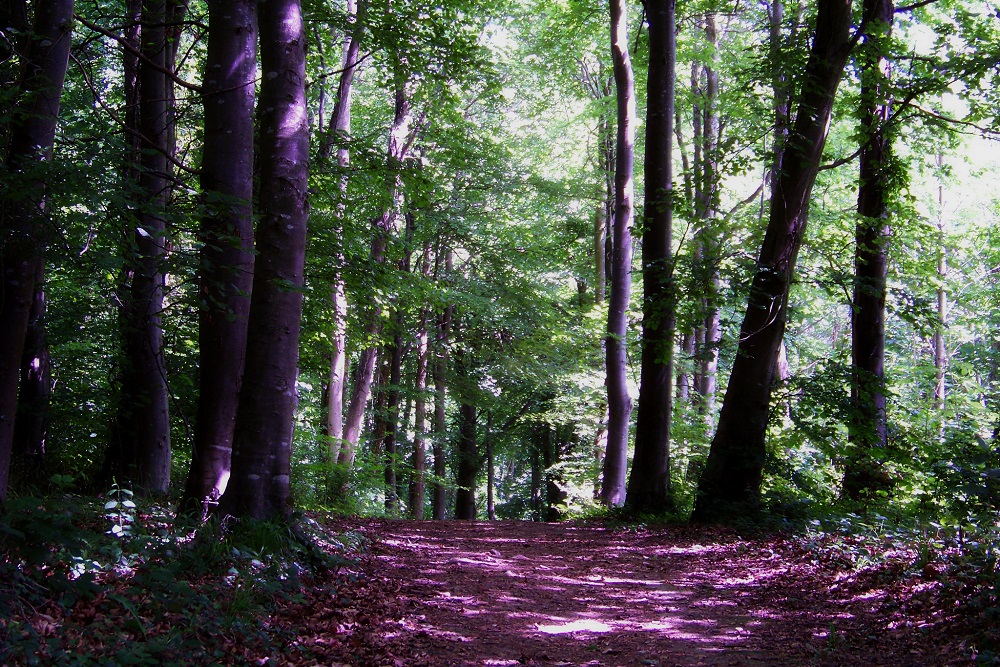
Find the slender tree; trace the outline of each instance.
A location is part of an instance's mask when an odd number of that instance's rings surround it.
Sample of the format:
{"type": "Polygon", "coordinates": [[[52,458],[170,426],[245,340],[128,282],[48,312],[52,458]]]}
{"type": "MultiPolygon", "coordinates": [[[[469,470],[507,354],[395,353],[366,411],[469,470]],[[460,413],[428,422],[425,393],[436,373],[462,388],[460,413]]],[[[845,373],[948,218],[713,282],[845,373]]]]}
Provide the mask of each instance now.
{"type": "Polygon", "coordinates": [[[642,262],[644,294],[642,331],[641,376],[638,404],[634,459],[628,489],[628,506],[636,512],[664,512],[672,507],[670,479],[670,438],[673,384],[673,342],[675,326],[675,308],[672,275],[672,144],[676,47],[674,23],[674,0],[648,0],[646,4],[650,54],[648,80],[644,175],[645,187],[642,262]]]}
{"type": "MultiPolygon", "coordinates": [[[[387,180],[390,202],[383,212],[373,223],[374,233],[370,253],[370,261],[374,267],[381,267],[387,260],[386,253],[389,242],[397,223],[402,203],[402,170],[404,161],[411,147],[413,114],[407,75],[399,63],[396,70],[395,101],[395,114],[389,134],[387,158],[388,176],[387,180]]],[[[344,428],[344,437],[337,462],[348,467],[353,464],[364,419],[365,411],[370,396],[378,347],[374,342],[381,333],[383,314],[380,306],[373,305],[367,308],[364,336],[367,345],[362,349],[356,368],[354,382],[344,428]]]]}
{"type": "Polygon", "coordinates": [[[697,223],[694,242],[695,277],[700,295],[698,312],[699,318],[694,343],[697,363],[694,386],[699,410],[711,424],[717,383],[718,352],[722,331],[720,318],[719,289],[720,232],[718,226],[719,187],[721,176],[719,169],[719,147],[721,139],[721,125],[719,111],[719,75],[716,67],[718,39],[715,14],[707,13],[703,21],[706,40],[711,49],[711,57],[699,68],[702,81],[693,115],[696,120],[696,149],[695,204],[697,223]]]}
{"type": "MultiPolygon", "coordinates": [[[[412,475],[410,484],[408,505],[411,518],[423,520],[426,488],[426,421],[427,411],[426,407],[429,354],[428,322],[430,314],[429,309],[424,308],[421,313],[417,334],[417,354],[414,387],[414,438],[412,460],[412,475]]],[[[423,263],[426,271],[429,264],[429,246],[425,251],[423,263]]]]}
{"type": "Polygon", "coordinates": [[[627,386],[627,312],[631,289],[632,242],[630,226],[632,222],[634,187],[633,179],[635,126],[636,120],[633,72],[628,48],[627,5],[625,0],[610,0],[611,41],[617,104],[617,128],[615,174],[615,201],[613,223],[613,255],[607,330],[605,341],[609,418],[607,447],[600,498],[606,506],[620,506],[625,502],[629,427],[632,405],[627,386]]]}
{"type": "Polygon", "coordinates": [[[894,11],[892,0],[864,0],[863,9],[867,28],[858,52],[861,81],[861,138],[858,213],[855,235],[855,277],[852,302],[852,419],[848,436],[853,449],[844,472],[843,494],[854,500],[868,498],[885,485],[888,479],[872,454],[887,445],[886,416],[886,397],[884,388],[886,287],[890,233],[888,203],[892,182],[891,130],[887,125],[891,109],[888,97],[885,63],[894,11]]]}
{"type": "MultiPolygon", "coordinates": [[[[432,484],[432,517],[436,520],[443,520],[446,515],[446,503],[447,491],[444,481],[447,470],[445,443],[448,434],[446,406],[448,383],[449,351],[452,323],[454,312],[454,304],[448,303],[438,315],[435,343],[433,347],[434,359],[433,367],[434,399],[433,431],[432,446],[434,480],[432,484]]],[[[442,247],[444,242],[442,238],[438,243],[436,279],[440,281],[449,281],[452,270],[452,250],[442,247]]]]}
{"type": "Polygon", "coordinates": [[[348,0],[346,8],[351,29],[345,39],[341,68],[334,109],[329,122],[328,134],[320,148],[320,158],[326,160],[335,148],[337,167],[341,171],[339,185],[339,199],[335,212],[334,237],[338,245],[331,252],[334,272],[331,282],[331,301],[333,320],[330,373],[325,387],[323,412],[324,416],[323,432],[329,438],[328,457],[331,462],[335,462],[343,442],[344,430],[344,391],[347,368],[346,339],[347,317],[347,303],[343,272],[344,263],[343,246],[343,223],[347,194],[350,151],[351,112],[355,79],[360,70],[360,48],[364,30],[364,12],[367,7],[367,1],[348,0]]]}
{"type": "Polygon", "coordinates": [[[139,15],[138,54],[126,51],[125,58],[135,60],[137,77],[135,125],[129,129],[138,139],[135,172],[139,200],[135,213],[135,224],[126,253],[126,284],[122,296],[121,318],[123,365],[115,438],[109,453],[106,475],[131,482],[139,492],[161,495],[169,490],[171,460],[169,398],[164,352],[162,317],[165,279],[164,266],[168,246],[167,213],[173,185],[171,164],[174,155],[172,55],[175,51],[168,45],[167,22],[173,11],[173,0],[147,0],[142,2],[139,15]]]}
{"type": "Polygon", "coordinates": [[[191,467],[181,505],[182,512],[200,511],[204,517],[225,491],[229,476],[233,437],[243,371],[253,273],[253,222],[252,218],[254,111],[257,41],[256,0],[214,1],[209,2],[209,36],[203,84],[204,126],[201,184],[206,212],[201,224],[199,337],[200,363],[198,412],[191,467]]]}
{"type": "Polygon", "coordinates": [[[758,507],[765,455],[765,440],[773,378],[786,324],[788,296],[798,251],[804,236],[811,194],[828,131],[835,96],[852,44],[850,29],[852,14],[850,0],[819,0],[816,27],[808,64],[800,80],[798,108],[771,198],[769,221],[751,285],[751,290],[741,330],[737,353],[709,457],[699,483],[693,519],[701,521],[719,520],[753,511],[758,507]]]}
{"type": "Polygon", "coordinates": [[[275,520],[289,513],[290,465],[294,419],[304,263],[308,212],[308,174],[309,140],[305,93],[305,37],[300,0],[263,0],[259,12],[261,69],[263,73],[258,108],[261,177],[258,201],[260,216],[257,232],[256,257],[250,310],[244,379],[238,407],[230,481],[218,508],[223,515],[275,520]]]}
{"type": "Polygon", "coordinates": [[[4,162],[7,179],[0,194],[0,352],[0,503],[6,499],[22,353],[35,289],[35,279],[45,251],[45,221],[46,187],[43,170],[51,159],[62,91],[69,57],[73,16],[73,0],[52,0],[35,4],[33,27],[19,82],[19,92],[11,118],[12,126],[4,162]]]}

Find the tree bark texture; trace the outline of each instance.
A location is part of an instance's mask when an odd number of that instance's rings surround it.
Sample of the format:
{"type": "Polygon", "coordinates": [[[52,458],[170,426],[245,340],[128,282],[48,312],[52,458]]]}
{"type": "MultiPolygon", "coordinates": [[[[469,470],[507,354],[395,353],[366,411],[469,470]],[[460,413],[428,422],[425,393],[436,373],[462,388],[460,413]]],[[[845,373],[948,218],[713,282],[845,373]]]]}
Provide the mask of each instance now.
{"type": "Polygon", "coordinates": [[[206,516],[225,491],[229,479],[233,438],[243,372],[253,273],[253,180],[254,106],[257,51],[256,0],[215,1],[209,2],[209,37],[203,84],[204,132],[201,184],[206,213],[201,222],[199,339],[200,355],[199,400],[191,468],[180,510],[206,516]]]}
{"type": "Polygon", "coordinates": [[[36,273],[45,251],[45,196],[44,165],[51,160],[60,102],[68,62],[72,32],[73,0],[53,0],[36,3],[33,32],[19,85],[20,91],[12,117],[12,128],[5,160],[8,181],[0,195],[0,311],[0,503],[6,499],[16,410],[21,358],[34,295],[36,273]]]}
{"type": "Polygon", "coordinates": [[[607,453],[604,461],[601,500],[606,506],[621,506],[625,501],[629,428],[632,404],[627,385],[627,312],[631,289],[632,242],[630,226],[632,221],[634,189],[633,177],[636,116],[633,73],[628,48],[626,0],[611,0],[611,40],[617,101],[617,127],[615,175],[615,201],[613,223],[613,255],[606,343],[606,363],[609,416],[607,453]]]}
{"type": "Polygon", "coordinates": [[[709,457],[699,483],[693,519],[700,521],[722,520],[755,511],[758,506],[765,456],[765,441],[774,370],[786,325],[788,295],[798,250],[804,236],[811,193],[827,135],[835,95],[850,49],[851,0],[819,0],[816,30],[808,64],[800,82],[798,110],[771,199],[769,221],[752,283],[736,356],[709,457]]]}
{"type": "Polygon", "coordinates": [[[886,416],[886,397],[884,387],[886,285],[890,234],[888,206],[891,154],[890,130],[886,126],[891,109],[887,96],[887,73],[884,68],[894,11],[893,0],[864,0],[863,11],[868,27],[858,54],[861,71],[861,142],[858,205],[855,250],[855,278],[852,303],[852,420],[848,437],[852,447],[844,473],[843,490],[845,496],[854,500],[869,498],[879,489],[884,488],[887,478],[871,454],[887,445],[886,416]]]}
{"type": "Polygon", "coordinates": [[[640,390],[638,400],[634,458],[627,494],[628,507],[637,512],[660,513],[672,508],[670,477],[670,437],[672,406],[675,315],[675,298],[673,286],[672,221],[672,144],[676,46],[674,24],[674,0],[648,0],[646,4],[650,57],[648,73],[644,171],[645,189],[642,265],[644,285],[640,390]]]}
{"type": "Polygon", "coordinates": [[[37,264],[34,291],[22,354],[17,412],[14,433],[12,471],[16,471],[20,479],[29,483],[40,482],[46,479],[46,444],[49,421],[49,410],[52,387],[51,360],[47,341],[45,317],[46,305],[44,286],[44,262],[40,259],[37,264]]]}
{"type": "Polygon", "coordinates": [[[231,480],[218,508],[224,515],[268,520],[284,518],[289,511],[289,479],[296,392],[299,335],[308,212],[308,174],[309,138],[305,92],[305,37],[300,0],[266,0],[260,3],[260,50],[262,77],[258,113],[261,174],[255,271],[248,324],[247,350],[243,385],[240,397],[234,442],[231,480]]]}

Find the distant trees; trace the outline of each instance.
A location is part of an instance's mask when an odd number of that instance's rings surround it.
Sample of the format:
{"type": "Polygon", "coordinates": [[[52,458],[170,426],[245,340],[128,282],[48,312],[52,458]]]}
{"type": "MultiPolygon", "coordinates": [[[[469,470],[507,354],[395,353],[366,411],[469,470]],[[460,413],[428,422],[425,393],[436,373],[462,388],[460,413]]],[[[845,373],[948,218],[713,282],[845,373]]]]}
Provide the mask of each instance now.
{"type": "Polygon", "coordinates": [[[291,503],[424,517],[557,519],[594,502],[648,513],[693,510],[697,519],[719,520],[796,497],[871,503],[890,482],[900,503],[940,497],[944,460],[951,479],[980,484],[992,464],[977,443],[994,438],[996,354],[988,329],[1000,314],[987,288],[995,252],[986,219],[989,188],[952,187],[966,167],[948,157],[963,141],[948,128],[985,129],[997,116],[988,56],[998,32],[973,10],[944,20],[933,3],[903,8],[872,0],[855,12],[846,0],[694,8],[673,26],[674,3],[649,0],[640,12],[620,2],[329,0],[302,7],[290,0],[191,3],[119,0],[100,6],[0,6],[0,111],[3,291],[0,295],[0,468],[38,472],[13,478],[15,494],[70,482],[99,491],[112,484],[156,495],[187,472],[181,512],[281,518],[291,503]],[[56,8],[77,13],[80,26],[70,48],[68,24],[39,39],[26,26],[29,15],[43,26],[56,8]],[[636,100],[645,101],[645,142],[635,146],[636,100]],[[65,45],[75,62],[59,87],[55,70],[65,45]],[[961,86],[967,116],[958,120],[949,98],[961,86]],[[720,416],[715,386],[726,391],[720,416]]]}

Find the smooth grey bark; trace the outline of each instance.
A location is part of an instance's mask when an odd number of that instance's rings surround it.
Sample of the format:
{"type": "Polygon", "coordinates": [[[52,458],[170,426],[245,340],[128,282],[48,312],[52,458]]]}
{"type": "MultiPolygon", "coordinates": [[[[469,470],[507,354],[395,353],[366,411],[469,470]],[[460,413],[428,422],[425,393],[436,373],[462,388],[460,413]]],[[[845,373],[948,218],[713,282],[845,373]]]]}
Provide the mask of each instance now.
{"type": "Polygon", "coordinates": [[[648,68],[644,174],[645,190],[642,240],[643,302],[641,374],[638,402],[634,457],[627,493],[627,505],[634,512],[661,513],[673,508],[670,479],[670,438],[674,383],[673,373],[675,316],[675,299],[673,279],[672,224],[672,146],[676,49],[674,0],[647,0],[645,5],[648,25],[650,59],[648,68]]]}
{"type": "Polygon", "coordinates": [[[19,84],[20,90],[11,120],[12,127],[5,157],[6,186],[0,197],[0,338],[0,503],[6,499],[12,448],[21,360],[35,289],[36,272],[45,252],[45,212],[46,186],[43,173],[45,164],[51,160],[60,102],[68,62],[72,32],[73,0],[51,0],[36,3],[33,29],[19,84]]]}
{"type": "Polygon", "coordinates": [[[712,60],[700,67],[703,80],[695,116],[701,116],[699,125],[700,141],[696,140],[696,150],[699,154],[696,160],[696,181],[695,202],[698,225],[695,235],[695,275],[700,293],[700,320],[696,337],[695,352],[697,365],[694,387],[698,402],[697,407],[708,423],[712,423],[717,381],[718,353],[722,335],[719,300],[719,256],[720,250],[719,231],[716,227],[719,202],[719,185],[721,177],[718,166],[721,124],[718,112],[719,78],[715,65],[718,37],[714,14],[708,13],[703,23],[707,43],[712,46],[712,60]]]}
{"type": "Polygon", "coordinates": [[[887,488],[889,480],[874,454],[887,446],[885,378],[885,307],[890,233],[888,201],[892,163],[891,129],[886,126],[891,112],[885,63],[894,12],[893,0],[864,0],[863,8],[867,29],[858,51],[858,59],[861,72],[861,101],[860,118],[862,147],[860,153],[858,212],[855,234],[855,277],[852,301],[852,419],[849,425],[849,440],[852,450],[847,458],[842,488],[844,496],[853,500],[870,499],[878,490],[887,488]]]}
{"type": "Polygon", "coordinates": [[[305,91],[305,36],[300,0],[263,0],[259,9],[260,53],[262,78],[257,111],[261,172],[258,202],[260,216],[256,239],[256,260],[248,325],[247,352],[234,441],[231,479],[218,508],[220,514],[266,520],[284,519],[290,511],[290,467],[294,419],[308,211],[309,130],[305,91]]]}
{"type": "Polygon", "coordinates": [[[192,461],[180,510],[206,517],[226,489],[230,473],[232,447],[246,348],[247,326],[253,278],[253,181],[254,105],[257,51],[256,0],[212,0],[209,4],[209,32],[203,84],[204,130],[201,182],[205,212],[200,228],[199,397],[192,461]]]}
{"type": "Polygon", "coordinates": [[[633,73],[628,48],[627,13],[625,0],[610,0],[612,56],[616,86],[617,112],[617,128],[615,174],[615,206],[613,222],[613,255],[607,330],[605,342],[609,414],[608,437],[600,498],[605,506],[619,506],[625,503],[629,428],[632,404],[627,385],[627,312],[631,289],[632,242],[630,226],[632,222],[634,189],[633,177],[636,116],[633,73]]]}
{"type": "Polygon", "coordinates": [[[709,457],[699,483],[693,519],[697,521],[718,521],[750,513],[758,509],[765,454],[765,440],[774,372],[786,325],[788,296],[798,251],[804,236],[811,194],[827,136],[836,91],[853,43],[849,35],[852,15],[850,0],[819,0],[816,27],[808,64],[799,84],[799,99],[795,122],[788,139],[781,169],[772,193],[769,221],[755,271],[741,331],[738,349],[709,457]]]}
{"type": "Polygon", "coordinates": [[[345,214],[350,156],[351,109],[354,80],[360,71],[359,58],[361,42],[364,30],[363,14],[368,2],[359,3],[355,0],[347,0],[348,21],[353,27],[345,39],[341,64],[341,74],[327,136],[320,148],[319,155],[321,159],[328,159],[335,148],[337,167],[340,171],[339,195],[341,199],[337,204],[334,236],[337,242],[331,253],[334,272],[331,282],[331,302],[333,319],[330,370],[325,393],[323,431],[329,440],[327,457],[332,462],[336,462],[344,439],[344,395],[347,357],[346,347],[347,309],[346,291],[343,276],[344,259],[343,250],[343,218],[345,214]]]}
{"type": "MultiPolygon", "coordinates": [[[[397,74],[395,93],[395,114],[389,134],[387,155],[389,203],[382,215],[375,219],[370,254],[370,262],[375,268],[385,263],[388,244],[397,222],[402,204],[402,183],[401,172],[412,141],[411,129],[413,118],[407,79],[400,70],[397,74]]],[[[356,372],[356,377],[345,421],[343,442],[338,455],[338,463],[348,468],[353,465],[367,405],[370,395],[375,366],[374,360],[378,353],[377,346],[369,342],[360,354],[356,372]]],[[[368,308],[364,318],[366,324],[363,336],[366,341],[375,341],[381,332],[382,310],[377,304],[368,308]]]]}

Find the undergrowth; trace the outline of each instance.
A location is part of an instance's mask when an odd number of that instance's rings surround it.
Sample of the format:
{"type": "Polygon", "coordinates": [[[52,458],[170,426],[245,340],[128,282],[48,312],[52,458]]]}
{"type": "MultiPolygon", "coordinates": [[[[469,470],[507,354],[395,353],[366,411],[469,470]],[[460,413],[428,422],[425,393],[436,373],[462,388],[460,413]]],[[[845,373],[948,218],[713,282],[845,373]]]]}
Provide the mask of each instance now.
{"type": "Polygon", "coordinates": [[[309,652],[291,640],[296,628],[273,621],[280,608],[319,600],[326,605],[337,605],[343,584],[353,576],[355,560],[367,544],[359,535],[333,535],[314,520],[301,515],[288,524],[243,521],[227,526],[209,523],[196,531],[173,526],[168,508],[134,502],[128,492],[114,487],[100,504],[70,495],[41,499],[25,498],[11,500],[0,518],[0,579],[8,583],[0,589],[0,665],[58,665],[265,664],[293,652],[309,652]]]}

